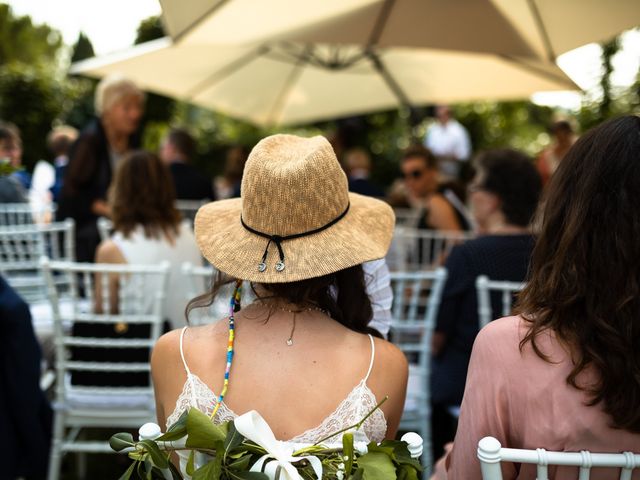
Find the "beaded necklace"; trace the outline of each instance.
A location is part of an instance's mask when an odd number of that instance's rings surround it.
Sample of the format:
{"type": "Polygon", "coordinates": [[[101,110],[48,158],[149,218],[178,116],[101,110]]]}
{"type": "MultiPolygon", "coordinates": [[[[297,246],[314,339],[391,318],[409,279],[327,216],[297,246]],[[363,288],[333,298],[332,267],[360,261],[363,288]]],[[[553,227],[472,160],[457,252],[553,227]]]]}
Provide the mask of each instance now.
{"type": "Polygon", "coordinates": [[[222,403],[228,388],[231,366],[234,354],[235,324],[235,320],[234,315],[236,311],[236,307],[240,306],[242,287],[243,280],[237,280],[235,288],[230,301],[229,318],[229,330],[227,354],[227,358],[223,386],[210,418],[213,419],[222,403]]]}

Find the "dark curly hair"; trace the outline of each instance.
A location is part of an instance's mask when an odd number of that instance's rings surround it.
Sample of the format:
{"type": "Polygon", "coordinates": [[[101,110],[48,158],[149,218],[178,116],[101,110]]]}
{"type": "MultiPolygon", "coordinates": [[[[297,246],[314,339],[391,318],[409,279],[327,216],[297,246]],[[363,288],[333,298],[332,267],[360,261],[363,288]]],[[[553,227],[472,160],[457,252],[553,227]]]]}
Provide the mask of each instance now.
{"type": "Polygon", "coordinates": [[[529,325],[528,332],[520,344],[521,350],[529,341],[538,356],[547,359],[536,343],[537,335],[550,328],[570,350],[574,364],[567,383],[590,394],[589,405],[601,404],[612,419],[612,426],[640,434],[640,300],[640,216],[637,209],[640,204],[640,116],[626,116],[605,122],[579,139],[564,158],[549,184],[545,199],[541,230],[532,257],[530,281],[519,298],[518,310],[529,325]],[[599,374],[595,385],[581,385],[577,378],[589,366],[599,374]]]}
{"type": "Polygon", "coordinates": [[[169,170],[159,159],[156,155],[141,150],[133,152],[121,160],[118,164],[112,184],[109,190],[109,200],[114,229],[121,232],[126,238],[139,225],[143,226],[146,237],[159,238],[162,234],[169,235],[177,235],[181,216],[175,205],[175,191],[169,170]]]}
{"type": "Polygon", "coordinates": [[[501,202],[501,209],[508,223],[524,227],[529,225],[537,207],[542,189],[542,182],[541,177],[530,158],[525,154],[519,151],[511,149],[493,149],[481,153],[474,159],[474,165],[482,181],[481,188],[498,196],[501,202]]]}

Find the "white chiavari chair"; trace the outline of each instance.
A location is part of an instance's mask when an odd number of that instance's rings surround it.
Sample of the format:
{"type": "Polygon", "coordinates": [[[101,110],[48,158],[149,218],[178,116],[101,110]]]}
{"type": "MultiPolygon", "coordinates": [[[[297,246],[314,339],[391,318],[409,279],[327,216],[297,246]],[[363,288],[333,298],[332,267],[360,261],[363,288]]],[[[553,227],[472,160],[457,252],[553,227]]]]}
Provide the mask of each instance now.
{"type": "Polygon", "coordinates": [[[387,262],[392,271],[411,271],[432,270],[442,265],[453,247],[475,237],[472,232],[427,230],[405,227],[396,227],[389,254],[387,256],[387,262]]]}
{"type": "Polygon", "coordinates": [[[432,336],[447,274],[443,267],[434,271],[414,272],[391,272],[391,284],[394,296],[391,312],[392,318],[389,339],[403,351],[409,361],[409,382],[405,406],[399,429],[419,432],[424,442],[423,464],[427,467],[426,479],[432,466],[431,449],[430,369],[431,363],[431,346],[432,336]]]}
{"type": "Polygon", "coordinates": [[[536,480],[549,480],[549,466],[557,466],[574,467],[578,470],[575,478],[582,480],[589,480],[592,468],[611,468],[610,476],[606,478],[625,480],[631,480],[634,469],[640,468],[640,454],[631,452],[617,453],[593,453],[588,451],[572,452],[559,452],[547,451],[543,448],[533,449],[520,449],[504,448],[495,437],[485,437],[478,442],[477,456],[480,461],[483,480],[503,480],[501,462],[509,462],[523,464],[531,464],[536,466],[536,480]]]}
{"type": "Polygon", "coordinates": [[[491,280],[485,274],[477,277],[476,282],[476,286],[478,302],[478,309],[479,329],[483,328],[491,321],[496,318],[510,315],[516,294],[522,290],[525,284],[521,282],[491,280]],[[495,312],[493,311],[491,297],[492,292],[496,292],[500,293],[501,309],[500,314],[496,316],[495,312]]]}
{"type": "Polygon", "coordinates": [[[35,205],[26,203],[0,203],[0,226],[9,226],[34,224],[46,224],[53,221],[57,207],[55,204],[41,204],[35,205]]]}
{"type": "Polygon", "coordinates": [[[123,356],[135,349],[151,349],[162,332],[162,304],[167,291],[169,264],[147,266],[104,264],[89,264],[51,261],[45,257],[41,262],[54,315],[54,333],[56,353],[55,365],[56,377],[54,411],[54,428],[48,478],[54,480],[58,478],[62,458],[66,452],[90,453],[111,453],[107,440],[100,442],[82,440],[80,434],[83,428],[136,428],[145,423],[155,421],[155,410],[148,355],[143,355],[147,361],[122,361],[123,356]],[[72,384],[71,377],[76,374],[94,373],[96,378],[112,377],[114,386],[72,384]],[[65,312],[60,307],[60,291],[55,279],[59,276],[65,276],[69,279],[72,308],[65,312]],[[108,336],[77,335],[77,325],[95,325],[102,329],[107,327],[112,334],[108,336]],[[123,377],[137,374],[145,378],[147,385],[119,386],[123,377]],[[89,349],[100,352],[93,361],[74,356],[79,349],[89,349]],[[147,295],[149,285],[154,285],[155,295],[147,295]]]}

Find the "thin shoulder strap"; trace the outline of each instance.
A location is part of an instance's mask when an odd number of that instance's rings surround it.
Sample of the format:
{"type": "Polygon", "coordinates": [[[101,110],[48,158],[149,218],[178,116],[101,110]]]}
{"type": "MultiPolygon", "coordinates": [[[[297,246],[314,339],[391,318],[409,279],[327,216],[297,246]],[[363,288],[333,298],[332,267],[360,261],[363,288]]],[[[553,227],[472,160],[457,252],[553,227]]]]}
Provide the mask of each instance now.
{"type": "Polygon", "coordinates": [[[182,330],[180,336],[180,341],[179,345],[180,349],[180,353],[183,363],[185,369],[189,378],[191,375],[190,369],[188,367],[187,363],[185,359],[183,347],[183,338],[188,326],[184,326],[182,330]]]}
{"type": "Polygon", "coordinates": [[[374,363],[375,351],[375,346],[373,336],[370,334],[368,334],[371,344],[371,356],[370,363],[367,374],[366,375],[364,379],[364,383],[366,383],[370,375],[374,363]]]}

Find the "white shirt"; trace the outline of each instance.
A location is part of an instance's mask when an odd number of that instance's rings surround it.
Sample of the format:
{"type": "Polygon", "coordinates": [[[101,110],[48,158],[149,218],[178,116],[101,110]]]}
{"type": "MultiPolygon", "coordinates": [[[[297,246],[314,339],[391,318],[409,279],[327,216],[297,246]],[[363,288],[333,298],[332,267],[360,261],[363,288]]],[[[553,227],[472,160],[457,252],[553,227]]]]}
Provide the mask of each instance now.
{"type": "MultiPolygon", "coordinates": [[[[184,221],[180,226],[179,232],[175,239],[173,245],[168,242],[164,236],[157,238],[149,238],[145,236],[143,226],[138,226],[127,239],[119,232],[115,232],[112,237],[113,242],[118,246],[128,264],[149,265],[156,265],[166,260],[170,262],[170,271],[168,288],[163,311],[164,316],[169,320],[172,328],[177,328],[186,325],[184,312],[187,302],[187,295],[184,278],[181,272],[182,263],[188,262],[194,265],[201,264],[202,258],[196,243],[194,235],[188,222],[184,221]]],[[[152,298],[156,285],[145,285],[145,289],[149,292],[148,297],[152,298]]]]}
{"type": "Polygon", "coordinates": [[[464,161],[468,159],[471,153],[471,148],[470,139],[467,131],[460,123],[453,119],[451,119],[445,124],[437,122],[429,128],[425,141],[425,145],[434,155],[452,157],[460,161],[464,161]]]}

